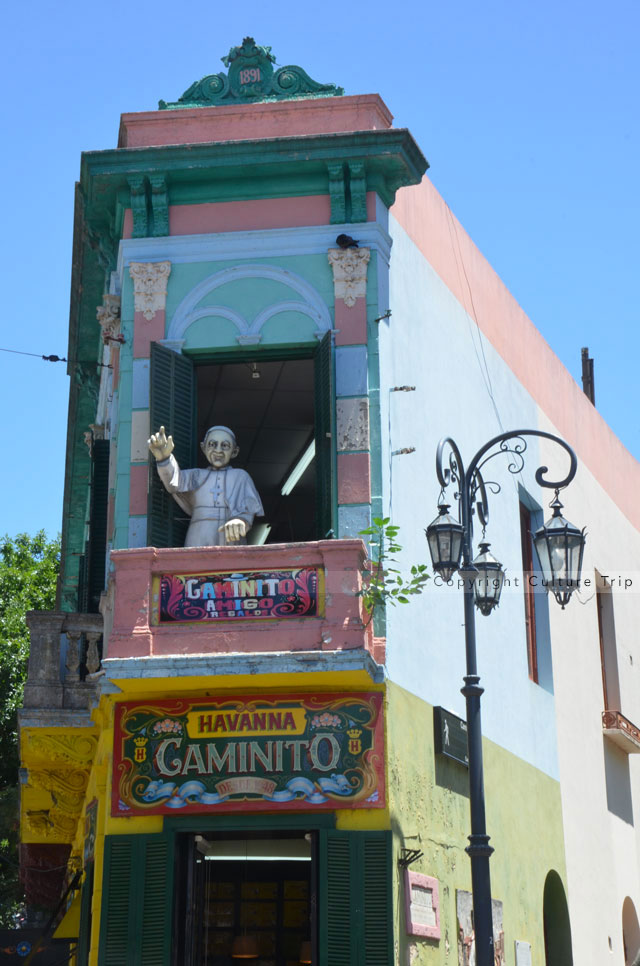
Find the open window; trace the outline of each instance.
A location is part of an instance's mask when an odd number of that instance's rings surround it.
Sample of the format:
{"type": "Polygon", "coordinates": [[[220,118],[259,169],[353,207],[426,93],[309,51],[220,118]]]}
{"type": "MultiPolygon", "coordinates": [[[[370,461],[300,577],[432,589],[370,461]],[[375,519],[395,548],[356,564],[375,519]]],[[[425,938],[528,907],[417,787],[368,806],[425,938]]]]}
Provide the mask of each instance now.
{"type": "MultiPolygon", "coordinates": [[[[248,543],[274,543],[308,541],[332,536],[334,501],[333,362],[330,333],[313,350],[264,349],[249,356],[229,352],[195,358],[178,354],[158,344],[152,344],[150,421],[153,432],[162,424],[175,439],[175,456],[182,468],[207,465],[198,445],[211,425],[228,425],[234,430],[241,451],[233,465],[245,469],[253,479],[266,511],[264,518],[255,520],[248,543]]],[[[148,542],[154,546],[182,546],[189,520],[160,483],[152,459],[150,469],[148,542]]]]}
{"type": "Polygon", "coordinates": [[[596,571],[596,601],[602,674],[604,710],[621,710],[619,673],[618,668],[615,625],[613,603],[612,586],[596,571]]]}
{"type": "Polygon", "coordinates": [[[542,523],[542,512],[525,490],[520,486],[520,529],[522,556],[524,614],[529,678],[550,692],[553,692],[553,683],[548,595],[542,583],[541,567],[533,541],[533,533],[542,523]]]}

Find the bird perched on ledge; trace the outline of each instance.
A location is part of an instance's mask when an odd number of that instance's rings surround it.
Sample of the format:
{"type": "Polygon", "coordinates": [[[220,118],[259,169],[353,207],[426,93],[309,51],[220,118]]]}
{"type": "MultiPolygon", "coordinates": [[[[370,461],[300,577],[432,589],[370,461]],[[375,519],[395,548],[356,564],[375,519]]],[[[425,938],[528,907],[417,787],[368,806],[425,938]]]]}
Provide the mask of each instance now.
{"type": "Polygon", "coordinates": [[[356,248],[358,247],[358,241],[354,239],[350,236],[345,234],[339,234],[336,239],[336,243],[341,249],[356,248]]]}

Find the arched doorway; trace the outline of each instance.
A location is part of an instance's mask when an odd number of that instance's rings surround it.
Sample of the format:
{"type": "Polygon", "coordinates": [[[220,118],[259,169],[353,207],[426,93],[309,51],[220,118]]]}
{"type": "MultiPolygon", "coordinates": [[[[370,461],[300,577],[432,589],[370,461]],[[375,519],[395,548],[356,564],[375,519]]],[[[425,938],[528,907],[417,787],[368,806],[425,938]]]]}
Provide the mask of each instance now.
{"type": "Polygon", "coordinates": [[[564,887],[559,875],[552,869],[548,874],[545,881],[543,900],[543,920],[544,926],[545,960],[546,966],[573,966],[570,920],[564,887]]]}
{"type": "Polygon", "coordinates": [[[640,951],[640,927],[634,904],[630,897],[626,896],[623,904],[622,917],[623,943],[625,958],[625,966],[633,966],[638,962],[638,958],[640,951]]]}

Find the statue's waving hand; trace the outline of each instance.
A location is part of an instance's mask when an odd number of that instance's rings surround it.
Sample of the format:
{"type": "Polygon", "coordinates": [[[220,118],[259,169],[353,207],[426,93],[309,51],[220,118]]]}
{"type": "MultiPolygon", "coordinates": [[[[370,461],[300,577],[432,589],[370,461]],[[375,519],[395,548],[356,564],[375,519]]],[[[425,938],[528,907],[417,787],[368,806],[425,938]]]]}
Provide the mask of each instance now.
{"type": "Polygon", "coordinates": [[[148,441],[149,449],[157,461],[162,461],[168,459],[174,448],[174,443],[171,435],[167,437],[164,426],[161,426],[159,430],[156,434],[152,434],[148,441]]]}

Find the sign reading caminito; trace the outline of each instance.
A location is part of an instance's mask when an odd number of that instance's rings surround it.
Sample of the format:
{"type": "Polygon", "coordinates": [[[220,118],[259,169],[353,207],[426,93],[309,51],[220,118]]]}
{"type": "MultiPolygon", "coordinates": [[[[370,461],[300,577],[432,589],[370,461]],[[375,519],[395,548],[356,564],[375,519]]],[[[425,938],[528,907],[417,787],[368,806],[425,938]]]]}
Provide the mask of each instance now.
{"type": "Polygon", "coordinates": [[[329,694],[229,697],[120,703],[116,710],[112,815],[151,813],[231,811],[236,810],[368,808],[385,806],[383,745],[382,697],[379,693],[329,694]]]}
{"type": "Polygon", "coordinates": [[[158,624],[185,622],[298,618],[323,616],[323,570],[317,566],[273,571],[236,573],[226,572],[187,574],[164,574],[154,579],[153,594],[153,623],[158,624]]]}

